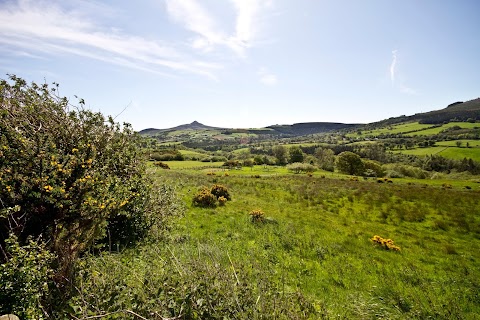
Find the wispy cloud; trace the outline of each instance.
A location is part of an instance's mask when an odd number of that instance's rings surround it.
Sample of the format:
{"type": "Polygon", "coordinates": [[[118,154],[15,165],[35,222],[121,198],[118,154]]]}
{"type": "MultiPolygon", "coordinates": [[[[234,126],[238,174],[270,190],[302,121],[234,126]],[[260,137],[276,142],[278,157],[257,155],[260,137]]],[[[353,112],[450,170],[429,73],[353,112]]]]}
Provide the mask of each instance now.
{"type": "Polygon", "coordinates": [[[397,56],[397,50],[393,50],[392,53],[392,61],[390,67],[390,77],[392,85],[392,87],[395,83],[396,70],[397,56]]]}
{"type": "Polygon", "coordinates": [[[399,72],[399,66],[401,67],[398,62],[398,50],[393,50],[392,53],[392,59],[389,70],[390,72],[390,76],[391,84],[394,89],[398,90],[402,93],[410,95],[416,95],[417,91],[406,84],[405,77],[403,76],[402,78],[402,73],[399,72]]]}
{"type": "MultiPolygon", "coordinates": [[[[42,1],[21,0],[4,3],[0,7],[0,46],[33,53],[68,53],[155,73],[167,74],[172,73],[187,73],[200,75],[215,79],[214,71],[222,67],[221,65],[197,60],[170,45],[138,36],[103,28],[87,18],[88,14],[70,9],[61,8],[56,2],[42,1]]],[[[200,24],[202,21],[194,22],[200,24]]]]}
{"type": "Polygon", "coordinates": [[[183,25],[183,27],[197,34],[198,37],[192,41],[192,47],[208,51],[215,45],[225,43],[226,36],[220,31],[217,31],[220,29],[215,20],[204,7],[203,7],[197,2],[193,0],[165,0],[167,12],[174,21],[183,25]]]}
{"type": "Polygon", "coordinates": [[[259,16],[263,10],[272,7],[272,1],[244,0],[231,0],[236,18],[234,27],[221,25],[218,18],[213,15],[205,7],[201,5],[202,2],[194,0],[166,0],[166,4],[167,12],[174,21],[180,24],[186,29],[196,34],[196,36],[191,42],[191,46],[204,52],[209,52],[213,50],[218,46],[228,48],[236,53],[240,57],[246,57],[246,50],[252,46],[259,30],[259,16]],[[235,31],[229,34],[224,31],[231,29],[235,31]]]}
{"type": "Polygon", "coordinates": [[[260,82],[268,86],[273,86],[277,85],[278,81],[277,77],[273,74],[269,72],[267,68],[261,67],[258,72],[260,82]]]}

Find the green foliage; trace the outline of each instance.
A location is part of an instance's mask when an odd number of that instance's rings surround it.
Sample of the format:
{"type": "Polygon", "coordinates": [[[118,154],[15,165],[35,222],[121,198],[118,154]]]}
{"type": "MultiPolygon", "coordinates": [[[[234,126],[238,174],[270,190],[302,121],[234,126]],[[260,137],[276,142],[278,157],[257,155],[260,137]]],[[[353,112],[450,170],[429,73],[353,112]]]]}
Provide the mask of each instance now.
{"type": "Polygon", "coordinates": [[[385,171],[382,167],[381,164],[375,161],[369,160],[363,160],[364,167],[365,171],[363,175],[365,176],[376,177],[382,177],[385,175],[385,171]]]}
{"type": "Polygon", "coordinates": [[[317,169],[313,165],[305,163],[292,163],[287,165],[287,169],[297,174],[301,172],[307,173],[311,173],[315,171],[317,169]]]}
{"type": "Polygon", "coordinates": [[[344,151],[337,156],[336,162],[336,166],[339,171],[346,174],[353,175],[363,175],[364,171],[364,164],[360,156],[352,152],[344,151]]]}
{"type": "Polygon", "coordinates": [[[55,279],[59,282],[67,281],[71,267],[77,257],[96,241],[106,236],[107,226],[120,220],[135,220],[134,226],[142,219],[148,191],[143,162],[137,146],[138,139],[130,125],[126,124],[122,127],[111,118],[105,118],[102,114],[83,109],[83,102],[77,107],[71,106],[66,98],[56,96],[57,87],[51,88],[47,85],[28,84],[23,80],[11,75],[10,81],[1,80],[0,85],[0,182],[1,197],[0,218],[0,246],[4,246],[4,241],[11,232],[17,235],[21,245],[27,244],[28,237],[42,238],[48,249],[56,254],[58,266],[55,279]]]}
{"type": "Polygon", "coordinates": [[[156,161],[181,161],[185,160],[183,154],[178,150],[168,149],[164,149],[166,150],[158,150],[150,155],[150,159],[156,161]]]}
{"type": "Polygon", "coordinates": [[[277,145],[272,148],[272,150],[273,154],[276,159],[277,164],[280,165],[285,165],[287,162],[287,150],[285,146],[281,145],[277,145]]]}
{"type": "Polygon", "coordinates": [[[298,146],[291,146],[289,149],[289,163],[302,163],[304,160],[304,155],[302,149],[298,146]]]}
{"type": "Polygon", "coordinates": [[[5,245],[6,262],[0,265],[0,314],[13,313],[17,315],[22,319],[45,319],[44,310],[50,294],[54,272],[52,267],[52,263],[55,257],[42,243],[30,240],[22,247],[14,234],[5,240],[5,245]]]}
{"type": "Polygon", "coordinates": [[[315,149],[315,156],[317,159],[318,164],[321,169],[328,171],[334,171],[335,157],[333,150],[326,148],[325,148],[320,147],[315,149]]]}
{"type": "Polygon", "coordinates": [[[237,160],[229,160],[225,162],[224,162],[223,166],[230,168],[240,167],[241,165],[239,161],[237,160]]]}

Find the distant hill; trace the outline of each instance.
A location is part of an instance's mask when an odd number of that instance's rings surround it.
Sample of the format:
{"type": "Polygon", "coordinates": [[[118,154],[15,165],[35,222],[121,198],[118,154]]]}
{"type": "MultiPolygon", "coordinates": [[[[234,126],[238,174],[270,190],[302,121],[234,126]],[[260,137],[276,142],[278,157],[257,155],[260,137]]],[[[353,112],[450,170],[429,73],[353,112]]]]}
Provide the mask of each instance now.
{"type": "Polygon", "coordinates": [[[307,123],[298,123],[291,125],[273,125],[266,128],[272,129],[281,134],[292,135],[296,136],[301,135],[306,135],[311,134],[322,133],[341,130],[359,126],[359,124],[329,123],[331,122],[311,122],[307,123]]]}
{"type": "Polygon", "coordinates": [[[222,128],[207,126],[203,124],[196,121],[191,122],[193,123],[180,125],[172,128],[164,129],[149,128],[140,131],[139,134],[144,135],[154,135],[158,133],[165,132],[173,131],[192,130],[222,130],[222,128]]]}
{"type": "Polygon", "coordinates": [[[410,121],[417,121],[423,124],[441,124],[445,122],[456,121],[460,121],[460,122],[472,120],[473,121],[480,121],[480,97],[466,102],[456,102],[449,105],[443,109],[407,116],[394,117],[374,123],[368,125],[380,126],[393,124],[410,121]]]}
{"type": "Polygon", "coordinates": [[[190,130],[194,131],[207,130],[213,130],[218,131],[224,134],[241,133],[250,133],[258,135],[266,134],[271,135],[281,135],[296,136],[320,133],[322,133],[351,128],[360,125],[356,124],[349,124],[337,123],[321,122],[299,123],[288,125],[274,125],[258,129],[231,129],[208,126],[195,121],[189,124],[180,125],[176,127],[165,129],[157,129],[153,128],[145,129],[139,132],[142,135],[148,135],[152,136],[168,132],[190,130]]]}

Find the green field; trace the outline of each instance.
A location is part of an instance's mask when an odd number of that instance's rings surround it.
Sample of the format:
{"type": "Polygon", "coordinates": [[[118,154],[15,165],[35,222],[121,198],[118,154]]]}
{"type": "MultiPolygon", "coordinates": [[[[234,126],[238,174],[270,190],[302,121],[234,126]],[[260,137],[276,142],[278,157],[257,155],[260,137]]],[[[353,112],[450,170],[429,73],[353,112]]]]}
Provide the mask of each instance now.
{"type": "Polygon", "coordinates": [[[466,148],[462,147],[460,148],[456,147],[442,146],[435,146],[437,147],[419,148],[411,149],[407,150],[395,151],[403,154],[407,154],[420,156],[431,155],[439,155],[447,158],[461,160],[465,158],[470,158],[476,161],[480,161],[480,148],[478,147],[466,148]]]}
{"type": "Polygon", "coordinates": [[[447,146],[456,147],[457,145],[457,141],[461,142],[461,146],[464,147],[466,147],[468,142],[470,148],[471,147],[480,147],[480,140],[453,140],[451,141],[442,141],[436,142],[436,145],[441,146],[447,146]]]}
{"type": "MultiPolygon", "coordinates": [[[[255,179],[248,177],[210,177],[193,174],[180,176],[172,173],[180,181],[191,181],[188,189],[217,182],[228,186],[232,193],[232,202],[216,209],[201,209],[190,206],[183,224],[189,235],[190,244],[213,245],[224,254],[229,253],[233,264],[240,270],[237,275],[243,281],[255,281],[244,267],[253,266],[262,277],[256,281],[267,280],[277,282],[283,286],[284,295],[299,292],[313,300],[316,307],[330,317],[337,315],[349,318],[374,317],[380,314],[387,318],[402,317],[426,317],[430,315],[452,315],[472,316],[480,310],[474,302],[478,297],[480,267],[472,261],[480,260],[480,244],[476,236],[480,235],[480,199],[478,192],[445,190],[438,187],[424,188],[420,186],[379,185],[375,182],[354,182],[337,179],[309,178],[303,175],[294,175],[255,179]],[[402,248],[402,252],[392,252],[376,247],[369,239],[375,235],[391,238],[402,248]],[[260,209],[277,223],[271,225],[255,226],[249,220],[247,213],[254,209],[260,209]]],[[[187,205],[194,194],[184,186],[182,193],[187,205]]],[[[268,299],[268,295],[260,293],[260,299],[268,299]]]]}
{"type": "Polygon", "coordinates": [[[217,168],[222,166],[224,162],[211,162],[189,161],[165,161],[166,164],[172,169],[188,169],[197,168],[195,169],[202,168],[217,168]]]}
{"type": "MultiPolygon", "coordinates": [[[[417,122],[411,122],[409,123],[405,123],[397,125],[388,126],[388,127],[367,131],[362,131],[362,135],[367,136],[377,136],[383,134],[397,134],[410,132],[420,130],[427,129],[433,126],[429,124],[420,124],[417,122]]],[[[359,136],[357,133],[352,133],[347,136],[353,137],[359,136]]]]}
{"type": "Polygon", "coordinates": [[[118,254],[87,258],[85,275],[92,275],[96,280],[91,286],[94,291],[115,285],[123,288],[116,298],[129,301],[128,294],[134,294],[137,307],[127,306],[137,311],[159,308],[154,299],[159,295],[167,301],[177,301],[171,314],[179,314],[189,300],[198,309],[218,309],[215,317],[228,314],[236,318],[317,319],[376,319],[427,319],[474,319],[480,312],[480,185],[465,181],[450,189],[443,188],[447,181],[418,181],[399,179],[390,184],[370,180],[352,181],[349,176],[314,174],[313,178],[302,174],[290,174],[283,168],[272,168],[270,173],[256,178],[251,173],[261,173],[265,168],[257,167],[218,172],[214,175],[207,175],[208,169],[174,170],[154,169],[158,179],[176,187],[187,209],[186,216],[179,221],[171,236],[174,240],[163,245],[147,246],[118,254]],[[199,187],[221,184],[228,188],[232,198],[225,206],[202,208],[192,206],[192,199],[199,187]],[[391,239],[401,250],[387,250],[370,240],[375,235],[391,239]],[[263,211],[267,219],[265,223],[253,223],[248,213],[255,209],[263,211]],[[215,301],[219,302],[216,307],[208,305],[215,301]]]}
{"type": "Polygon", "coordinates": [[[413,132],[406,134],[409,136],[424,135],[426,136],[438,134],[442,131],[455,126],[459,126],[460,128],[471,129],[478,127],[480,127],[480,124],[476,123],[460,122],[451,122],[438,127],[428,129],[417,132],[413,132]]]}
{"type": "Polygon", "coordinates": [[[375,137],[384,134],[403,134],[409,136],[418,136],[423,135],[428,136],[437,134],[446,129],[456,126],[467,129],[471,129],[480,127],[480,124],[476,123],[460,122],[452,122],[442,125],[438,127],[432,127],[435,125],[429,124],[420,124],[417,122],[409,122],[373,130],[361,131],[361,136],[357,133],[351,133],[346,136],[352,138],[365,136],[368,137],[375,137]]]}

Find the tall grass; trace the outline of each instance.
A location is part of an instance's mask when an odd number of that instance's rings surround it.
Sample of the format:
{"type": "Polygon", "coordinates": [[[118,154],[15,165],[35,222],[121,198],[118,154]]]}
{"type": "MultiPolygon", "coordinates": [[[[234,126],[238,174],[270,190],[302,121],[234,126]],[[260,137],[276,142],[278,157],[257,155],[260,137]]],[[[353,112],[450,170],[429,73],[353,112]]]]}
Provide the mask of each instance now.
{"type": "Polygon", "coordinates": [[[253,179],[247,175],[207,175],[201,171],[157,170],[158,179],[177,185],[188,208],[185,218],[181,219],[169,242],[143,246],[121,253],[85,258],[78,293],[75,299],[77,317],[129,310],[147,318],[175,317],[189,319],[218,318],[261,319],[351,318],[426,319],[473,318],[480,313],[480,216],[480,199],[478,191],[457,188],[449,189],[421,184],[378,184],[376,180],[356,181],[301,175],[274,175],[253,179]],[[233,198],[224,207],[200,208],[189,205],[199,187],[215,183],[225,184],[233,198]],[[375,235],[392,239],[401,251],[386,250],[369,240],[375,235]],[[253,210],[264,211],[265,223],[253,223],[249,213],[253,210]]]}

